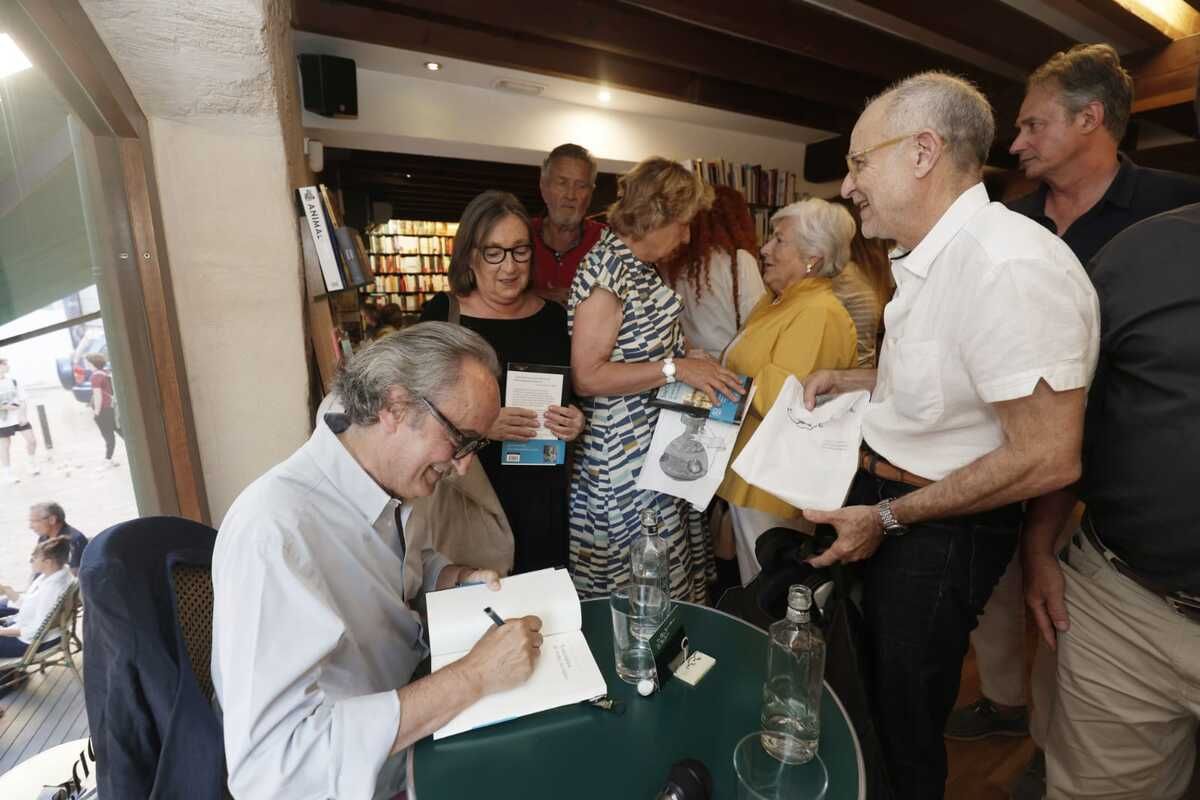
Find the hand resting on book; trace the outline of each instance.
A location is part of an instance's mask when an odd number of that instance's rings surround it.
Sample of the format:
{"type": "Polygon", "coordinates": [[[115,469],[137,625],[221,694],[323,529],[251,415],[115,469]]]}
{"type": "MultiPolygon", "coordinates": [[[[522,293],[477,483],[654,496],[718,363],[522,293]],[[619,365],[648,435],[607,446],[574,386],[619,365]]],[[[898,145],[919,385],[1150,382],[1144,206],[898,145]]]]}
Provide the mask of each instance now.
{"type": "Polygon", "coordinates": [[[531,675],[543,641],[541,632],[542,622],[539,617],[531,615],[505,621],[505,625],[494,627],[480,639],[460,662],[476,680],[484,695],[490,694],[512,688],[525,682],[531,675]]]}

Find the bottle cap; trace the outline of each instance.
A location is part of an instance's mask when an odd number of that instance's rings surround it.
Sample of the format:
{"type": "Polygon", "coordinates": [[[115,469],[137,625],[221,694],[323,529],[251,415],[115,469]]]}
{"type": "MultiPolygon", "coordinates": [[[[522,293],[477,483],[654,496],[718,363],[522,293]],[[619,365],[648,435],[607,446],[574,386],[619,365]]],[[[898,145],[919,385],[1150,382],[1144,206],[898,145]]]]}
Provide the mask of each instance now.
{"type": "Polygon", "coordinates": [[[637,685],[638,694],[644,697],[651,695],[655,691],[655,686],[653,681],[647,678],[642,678],[637,685]]]}
{"type": "Polygon", "coordinates": [[[790,609],[798,611],[808,611],[811,609],[813,602],[812,590],[807,586],[802,584],[796,584],[789,587],[788,601],[788,605],[790,609]]]}
{"type": "Polygon", "coordinates": [[[640,512],[640,519],[642,526],[650,528],[656,528],[658,522],[656,509],[646,508],[640,512]]]}

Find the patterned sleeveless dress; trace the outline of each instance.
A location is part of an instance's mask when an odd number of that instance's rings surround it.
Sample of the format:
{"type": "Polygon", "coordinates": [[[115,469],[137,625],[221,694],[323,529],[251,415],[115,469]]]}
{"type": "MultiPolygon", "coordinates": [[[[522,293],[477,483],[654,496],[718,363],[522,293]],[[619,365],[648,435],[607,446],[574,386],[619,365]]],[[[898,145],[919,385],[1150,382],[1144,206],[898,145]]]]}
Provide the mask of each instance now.
{"type": "MultiPolygon", "coordinates": [[[[685,500],[636,488],[636,482],[650,444],[659,409],[648,404],[650,393],[580,398],[587,421],[576,455],[571,481],[569,516],[569,564],[577,589],[583,598],[606,596],[629,580],[628,546],[640,532],[639,514],[644,507],[658,509],[659,529],[669,543],[671,594],[676,599],[707,603],[709,583],[716,578],[705,517],[685,500]]],[[[679,296],[663,282],[654,267],[638,260],[613,232],[608,229],[579,266],[568,300],[568,330],[574,334],[575,308],[597,288],[610,291],[623,302],[623,318],[610,360],[614,362],[637,363],[684,355],[684,340],[678,320],[683,307],[679,296]]]]}

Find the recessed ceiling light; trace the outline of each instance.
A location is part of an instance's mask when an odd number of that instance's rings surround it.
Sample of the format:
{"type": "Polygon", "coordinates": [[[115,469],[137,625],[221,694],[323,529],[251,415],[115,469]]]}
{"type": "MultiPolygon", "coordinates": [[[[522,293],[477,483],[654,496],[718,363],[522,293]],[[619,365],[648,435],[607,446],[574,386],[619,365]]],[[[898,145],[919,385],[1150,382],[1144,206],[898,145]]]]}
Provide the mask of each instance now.
{"type": "Polygon", "coordinates": [[[18,48],[16,44],[8,34],[0,33],[0,79],[32,67],[30,62],[18,48]]]}
{"type": "Polygon", "coordinates": [[[612,97],[611,92],[607,89],[600,89],[597,95],[597,99],[602,103],[607,103],[611,101],[612,97]]]}
{"type": "Polygon", "coordinates": [[[430,71],[439,71],[443,66],[438,62],[432,61],[428,61],[424,63],[425,68],[430,71]]]}

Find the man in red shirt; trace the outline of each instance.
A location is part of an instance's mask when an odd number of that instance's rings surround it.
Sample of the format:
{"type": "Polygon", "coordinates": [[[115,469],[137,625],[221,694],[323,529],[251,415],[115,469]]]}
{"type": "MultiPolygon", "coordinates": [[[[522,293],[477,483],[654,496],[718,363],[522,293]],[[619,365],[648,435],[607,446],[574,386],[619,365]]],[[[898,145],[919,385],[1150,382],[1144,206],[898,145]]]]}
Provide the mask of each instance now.
{"type": "Polygon", "coordinates": [[[532,219],[535,240],[533,279],[535,291],[544,298],[565,304],[579,263],[599,238],[604,227],[601,223],[585,219],[591,200],[598,168],[597,162],[587,149],[577,144],[567,143],[553,149],[543,163],[539,185],[547,210],[545,216],[532,219]]]}

